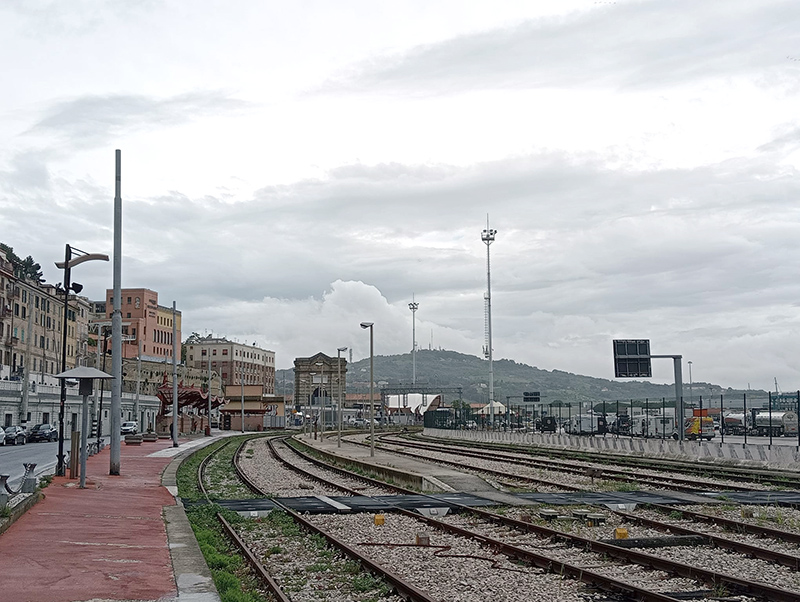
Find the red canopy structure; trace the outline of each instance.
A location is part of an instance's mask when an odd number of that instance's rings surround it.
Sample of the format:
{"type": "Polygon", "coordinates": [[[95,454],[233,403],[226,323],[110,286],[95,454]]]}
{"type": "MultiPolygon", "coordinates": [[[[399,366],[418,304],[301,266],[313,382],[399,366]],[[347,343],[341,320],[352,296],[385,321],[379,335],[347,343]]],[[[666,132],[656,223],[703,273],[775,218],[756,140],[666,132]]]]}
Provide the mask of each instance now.
{"type": "MultiPolygon", "coordinates": [[[[178,397],[177,402],[179,411],[187,406],[202,411],[208,411],[208,404],[209,394],[194,386],[185,386],[182,380],[178,383],[178,397]]],[[[173,400],[172,384],[167,380],[167,374],[164,374],[162,383],[157,390],[157,395],[161,402],[160,414],[165,415],[170,412],[173,400]]],[[[211,395],[211,405],[212,409],[216,408],[226,403],[225,398],[211,395]]]]}

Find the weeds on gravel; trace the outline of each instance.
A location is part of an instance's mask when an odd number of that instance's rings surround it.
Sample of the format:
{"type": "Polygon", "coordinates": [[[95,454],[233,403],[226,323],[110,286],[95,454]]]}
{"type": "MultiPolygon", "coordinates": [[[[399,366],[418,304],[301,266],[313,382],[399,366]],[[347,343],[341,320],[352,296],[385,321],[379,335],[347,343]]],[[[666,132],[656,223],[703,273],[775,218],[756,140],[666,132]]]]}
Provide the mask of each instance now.
{"type": "Polygon", "coordinates": [[[639,490],[640,486],[635,483],[624,481],[602,481],[597,484],[597,489],[603,491],[630,492],[639,490]]]}
{"type": "Polygon", "coordinates": [[[243,520],[238,514],[224,510],[214,504],[189,507],[186,512],[200,548],[211,571],[214,582],[222,602],[266,602],[270,600],[259,593],[259,584],[244,559],[239,555],[238,550],[226,537],[216,516],[219,511],[232,524],[240,524],[243,520]]]}

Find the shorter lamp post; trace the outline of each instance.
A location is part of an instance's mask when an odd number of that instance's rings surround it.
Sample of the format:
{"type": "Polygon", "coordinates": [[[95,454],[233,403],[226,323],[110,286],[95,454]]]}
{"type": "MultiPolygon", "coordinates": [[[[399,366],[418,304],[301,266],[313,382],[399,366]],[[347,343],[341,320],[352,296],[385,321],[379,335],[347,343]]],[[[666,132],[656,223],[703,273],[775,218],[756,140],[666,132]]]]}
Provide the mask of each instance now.
{"type": "Polygon", "coordinates": [[[370,456],[374,458],[375,447],[374,424],[374,405],[373,401],[374,377],[373,363],[374,359],[373,334],[373,329],[374,323],[370,322],[363,322],[359,325],[364,329],[369,329],[370,337],[370,378],[369,395],[370,419],[370,456]]]}
{"type": "Polygon", "coordinates": [[[78,367],[61,373],[55,376],[64,383],[65,379],[77,379],[79,382],[79,394],[83,397],[82,406],[81,441],[80,460],[80,489],[85,488],[86,476],[86,464],[88,452],[88,396],[92,394],[94,379],[113,379],[113,376],[94,368],[86,367],[78,367]]]}
{"type": "MultiPolygon", "coordinates": [[[[55,262],[56,267],[64,270],[63,286],[64,292],[64,303],[62,325],[61,358],[61,373],[66,372],[67,325],[69,312],[69,295],[70,289],[79,294],[83,287],[79,284],[71,282],[71,269],[82,263],[93,260],[108,261],[109,257],[103,254],[89,254],[67,244],[65,248],[65,258],[63,262],[55,262]]],[[[63,450],[64,440],[64,431],[65,409],[67,393],[65,379],[61,379],[59,415],[59,439],[57,459],[56,476],[65,476],[64,454],[63,450]]]]}
{"type": "Polygon", "coordinates": [[[337,447],[341,447],[341,441],[343,422],[343,410],[344,406],[342,398],[341,373],[341,352],[347,351],[348,347],[339,347],[337,350],[337,374],[338,396],[338,403],[337,407],[338,411],[338,426],[337,447]]]}

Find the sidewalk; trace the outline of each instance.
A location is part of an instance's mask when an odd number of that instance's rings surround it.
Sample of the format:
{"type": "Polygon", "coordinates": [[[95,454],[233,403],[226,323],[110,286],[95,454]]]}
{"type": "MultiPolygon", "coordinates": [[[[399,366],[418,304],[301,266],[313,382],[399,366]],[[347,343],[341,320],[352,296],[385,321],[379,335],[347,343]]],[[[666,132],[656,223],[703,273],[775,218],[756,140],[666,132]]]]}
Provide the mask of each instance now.
{"type": "Polygon", "coordinates": [[[110,453],[109,447],[87,460],[86,489],[80,490],[78,480],[56,477],[44,491],[45,497],[0,536],[0,575],[2,599],[17,602],[62,602],[120,600],[166,601],[184,599],[210,601],[218,599],[204,561],[199,566],[196,556],[199,551],[183,511],[165,485],[173,485],[177,461],[167,470],[176,455],[216,439],[207,437],[191,440],[180,440],[179,448],[173,448],[171,440],[160,440],[139,446],[121,445],[120,476],[108,476],[110,453]],[[162,473],[169,477],[172,482],[162,484],[162,473]]]}

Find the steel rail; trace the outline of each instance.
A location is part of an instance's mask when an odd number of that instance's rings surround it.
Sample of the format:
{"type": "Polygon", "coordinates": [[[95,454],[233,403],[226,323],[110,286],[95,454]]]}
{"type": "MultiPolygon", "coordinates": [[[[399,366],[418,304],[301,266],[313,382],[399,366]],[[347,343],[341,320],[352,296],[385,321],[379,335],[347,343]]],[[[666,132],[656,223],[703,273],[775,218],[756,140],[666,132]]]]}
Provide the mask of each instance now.
{"type": "MultiPolygon", "coordinates": [[[[737,591],[763,597],[772,602],[800,602],[800,594],[785,589],[754,582],[734,576],[679,563],[650,554],[629,549],[552,529],[531,523],[464,506],[464,510],[481,517],[488,521],[546,537],[559,539],[586,550],[607,555],[643,566],[660,570],[704,583],[710,583],[732,587],[737,591]]],[[[500,542],[496,542],[505,546],[510,545],[500,542]]],[[[487,537],[487,541],[497,541],[487,537]]]]}
{"type": "Polygon", "coordinates": [[[291,602],[290,598],[284,594],[280,586],[269,574],[265,567],[260,562],[255,555],[239,536],[225,518],[218,512],[217,517],[226,532],[243,554],[262,581],[279,602],[291,602]]]}
{"type": "Polygon", "coordinates": [[[712,534],[704,533],[693,529],[639,516],[621,511],[614,511],[615,514],[634,524],[639,524],[662,531],[667,531],[683,535],[692,535],[701,537],[714,546],[730,550],[764,560],[777,563],[795,570],[800,570],[800,557],[729,539],[712,534]]]}
{"type": "MultiPolygon", "coordinates": [[[[629,521],[642,523],[660,530],[671,530],[689,535],[701,536],[718,547],[731,550],[765,560],[772,561],[795,570],[800,570],[800,558],[765,548],[690,529],[686,527],[681,527],[668,523],[642,517],[619,511],[614,511],[617,515],[625,517],[629,521]]],[[[800,534],[775,529],[686,510],[677,510],[691,519],[696,521],[722,525],[731,531],[748,533],[756,535],[769,537],[776,540],[791,543],[800,543],[800,534]]],[[[489,469],[475,469],[487,471],[497,476],[511,477],[520,480],[532,481],[540,484],[557,486],[576,491],[585,491],[578,487],[561,484],[536,478],[509,474],[489,469]]],[[[670,506],[652,503],[646,505],[666,514],[677,511],[670,506]]],[[[453,461],[452,465],[459,465],[453,461]]]]}
{"type": "MultiPolygon", "coordinates": [[[[593,551],[599,552],[647,567],[654,568],[705,583],[723,584],[732,588],[762,596],[769,600],[777,602],[800,602],[800,595],[787,590],[753,582],[729,575],[682,564],[642,552],[638,552],[597,541],[568,534],[555,530],[462,505],[454,504],[466,512],[471,512],[493,522],[497,522],[518,529],[564,540],[569,540],[575,545],[593,551]]],[[[486,543],[502,545],[510,552],[516,553],[517,547],[486,537],[486,543]]],[[[395,510],[418,519],[421,515],[399,508],[395,510]]],[[[431,524],[447,524],[422,516],[423,520],[431,524]]],[[[540,567],[541,559],[533,558],[536,554],[530,558],[540,567]]],[[[306,458],[317,464],[325,464],[318,460],[311,458],[306,458]]],[[[764,555],[769,554],[768,550],[757,548],[764,555]]],[[[473,532],[463,531],[462,535],[468,536],[473,532]]],[[[598,575],[594,578],[609,579],[598,575]]],[[[581,571],[586,572],[578,567],[571,567],[581,571]]],[[[565,566],[561,570],[572,570],[565,566]]],[[[527,554],[528,550],[521,550],[527,554]]]]}
{"type": "MultiPolygon", "coordinates": [[[[554,573],[565,574],[587,584],[628,597],[641,602],[675,602],[674,598],[614,579],[586,569],[504,543],[469,531],[464,530],[458,535],[482,541],[492,547],[505,550],[504,554],[512,558],[521,558],[533,565],[554,573]]],[[[455,533],[458,528],[443,522],[428,518],[416,512],[394,507],[393,510],[408,517],[425,522],[441,530],[451,530],[455,533]]],[[[368,481],[379,486],[387,487],[384,483],[334,466],[339,473],[355,478],[368,481]]],[[[291,446],[286,446],[293,452],[315,464],[320,465],[327,469],[332,468],[328,464],[300,452],[291,446]]],[[[357,495],[359,494],[344,486],[315,475],[313,477],[342,490],[357,495]]],[[[286,459],[275,456],[294,470],[309,474],[305,470],[290,464],[286,459]]],[[[400,489],[412,494],[421,495],[417,492],[393,486],[388,487],[400,489]]],[[[460,507],[465,510],[471,510],[465,506],[460,507]]]]}
{"type": "MultiPolygon", "coordinates": [[[[659,470],[669,470],[702,476],[711,469],[730,480],[753,483],[765,483],[777,486],[791,486],[800,487],[800,475],[796,472],[781,472],[755,467],[747,467],[745,472],[739,467],[735,468],[722,465],[694,462],[684,462],[659,458],[631,456],[604,452],[603,459],[610,459],[616,464],[638,468],[642,467],[659,470]]],[[[497,442],[498,443],[484,443],[485,448],[530,455],[534,453],[554,457],[564,457],[593,462],[584,450],[579,450],[539,447],[530,450],[497,442]]],[[[384,436],[392,435],[399,436],[405,440],[412,437],[418,441],[438,442],[442,439],[428,437],[415,433],[388,433],[384,436]]],[[[449,444],[460,447],[467,446],[468,441],[448,439],[449,444]]]]}
{"type": "MultiPolygon", "coordinates": [[[[368,476],[355,473],[344,468],[328,464],[286,443],[286,439],[292,439],[292,437],[274,438],[269,442],[271,454],[282,462],[286,461],[277,454],[273,447],[272,443],[276,440],[282,442],[294,453],[306,460],[314,464],[323,466],[326,469],[341,475],[365,482],[370,485],[401,493],[417,495],[420,492],[397,485],[389,484],[374,478],[368,476]]],[[[332,485],[333,483],[320,476],[316,475],[296,466],[292,466],[292,469],[300,471],[310,478],[327,485],[332,485]]],[[[335,486],[352,495],[363,495],[362,493],[339,484],[335,484],[335,486]]],[[[307,449],[310,448],[300,441],[299,443],[307,449]]]]}
{"type": "MultiPolygon", "coordinates": [[[[549,467],[573,474],[585,474],[586,470],[592,467],[578,465],[552,460],[545,460],[536,458],[526,459],[495,452],[488,453],[450,447],[445,444],[406,443],[405,441],[387,441],[392,444],[447,453],[457,453],[470,457],[474,457],[486,460],[494,460],[534,468],[549,467]]],[[[598,469],[602,470],[602,478],[618,481],[651,485],[655,484],[679,491],[694,493],[704,487],[726,491],[736,490],[727,485],[694,481],[687,479],[665,476],[643,475],[637,476],[621,470],[610,468],[604,465],[598,469]]],[[[765,491],[756,487],[742,486],[738,490],[765,491]]],[[[386,435],[378,439],[382,441],[390,436],[386,435]]]]}
{"type": "MultiPolygon", "coordinates": [[[[395,588],[399,595],[413,602],[438,602],[432,598],[412,584],[404,580],[401,576],[380,564],[363,555],[356,550],[326,531],[315,525],[294,511],[274,499],[275,504],[308,530],[323,537],[332,545],[367,568],[372,572],[383,577],[395,588]]],[[[239,465],[238,458],[235,467],[238,476],[253,491],[265,496],[267,492],[262,491],[244,472],[239,465]]],[[[275,439],[273,438],[268,441],[271,450],[279,460],[289,466],[294,470],[298,470],[304,474],[325,482],[322,478],[291,465],[272,450],[272,445],[275,439]]],[[[349,490],[339,485],[335,486],[345,490],[349,490]]],[[[326,482],[329,486],[332,482],[326,482]]]]}
{"type": "Polygon", "coordinates": [[[730,531],[750,534],[767,537],[789,543],[800,544],[800,534],[745,522],[707,514],[690,510],[678,509],[662,504],[652,503],[648,503],[647,507],[652,508],[664,513],[671,513],[678,512],[694,521],[715,524],[719,525],[730,531]]]}

